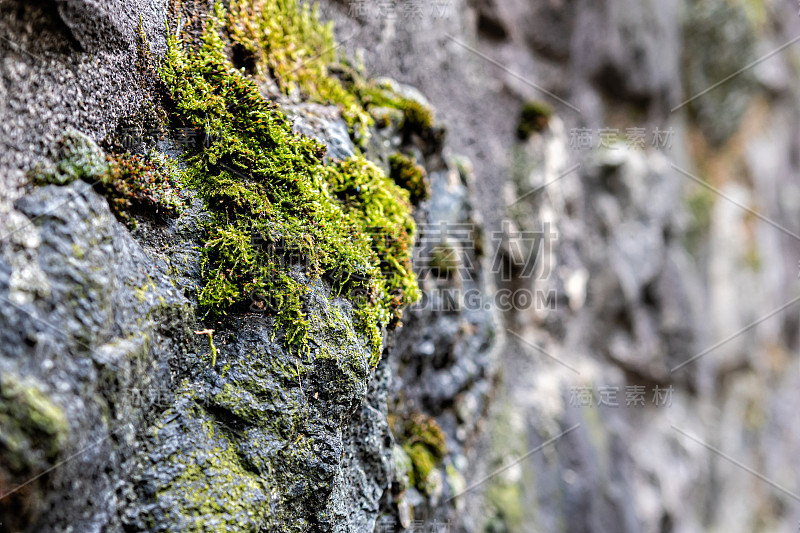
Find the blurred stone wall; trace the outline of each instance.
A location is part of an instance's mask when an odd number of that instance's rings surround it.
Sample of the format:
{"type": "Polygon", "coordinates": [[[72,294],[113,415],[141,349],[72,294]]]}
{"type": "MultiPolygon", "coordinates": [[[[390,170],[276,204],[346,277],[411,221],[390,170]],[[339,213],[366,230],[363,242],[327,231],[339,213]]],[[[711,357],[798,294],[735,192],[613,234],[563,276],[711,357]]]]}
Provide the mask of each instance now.
{"type": "Polygon", "coordinates": [[[497,364],[500,374],[486,439],[472,452],[466,486],[478,485],[455,501],[457,531],[693,532],[793,531],[800,516],[800,475],[793,465],[800,446],[798,340],[797,284],[800,253],[800,200],[798,115],[800,18],[794,1],[784,1],[453,0],[427,3],[328,2],[326,12],[337,20],[344,47],[371,68],[418,87],[433,103],[448,130],[447,148],[475,162],[474,204],[488,224],[486,249],[497,289],[520,295],[518,305],[499,305],[501,339],[497,364]],[[520,112],[532,100],[553,109],[548,126],[522,140],[516,134],[520,112]],[[555,237],[543,244],[536,238],[552,232],[555,237]]]}

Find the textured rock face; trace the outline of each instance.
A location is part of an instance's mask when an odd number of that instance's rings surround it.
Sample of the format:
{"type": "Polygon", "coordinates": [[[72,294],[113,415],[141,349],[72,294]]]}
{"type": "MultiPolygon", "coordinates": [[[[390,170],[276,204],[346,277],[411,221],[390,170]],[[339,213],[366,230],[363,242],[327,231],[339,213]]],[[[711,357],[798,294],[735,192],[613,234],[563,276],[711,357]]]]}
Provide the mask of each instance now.
{"type": "MultiPolygon", "coordinates": [[[[619,532],[780,531],[796,527],[800,481],[792,460],[800,451],[796,286],[800,203],[796,50],[787,48],[689,103],[685,100],[790,41],[800,30],[795,5],[729,1],[454,0],[415,7],[408,1],[373,9],[360,3],[322,2],[323,17],[335,19],[342,46],[374,73],[390,76],[410,85],[385,82],[412,101],[430,99],[442,128],[410,136],[390,116],[363,150],[386,169],[397,151],[413,155],[426,171],[432,194],[414,213],[420,232],[414,260],[424,298],[404,312],[403,327],[391,333],[377,369],[352,320],[354,303],[333,293],[329,283],[296,276],[310,285],[306,306],[312,342],[308,354],[288,350],[269,315],[250,312],[215,323],[197,313],[204,208],[195,198],[177,218],[137,213],[135,230],[119,222],[94,187],[106,161],[98,144],[122,128],[146,133],[157,121],[152,84],[138,67],[137,33],[140,26],[156,59],[166,50],[165,18],[180,11],[194,33],[208,10],[206,3],[53,1],[31,2],[0,2],[0,343],[0,529],[12,531],[401,531],[406,530],[619,532]],[[89,147],[87,178],[34,186],[27,172],[48,159],[66,131],[89,147]],[[628,146],[628,127],[645,129],[645,147],[628,146]],[[517,128],[524,107],[541,113],[525,128],[517,128]],[[601,148],[600,129],[618,129],[601,148]],[[581,143],[578,128],[591,133],[592,147],[581,143]],[[655,130],[675,132],[653,143],[655,130]]],[[[294,130],[325,142],[329,161],[356,152],[339,109],[272,95],[290,116],[294,130]]],[[[137,148],[179,157],[182,147],[163,139],[137,148]]]]}
{"type": "MultiPolygon", "coordinates": [[[[96,190],[111,167],[98,143],[122,131],[133,148],[179,158],[182,147],[171,140],[152,141],[158,103],[142,65],[144,45],[157,57],[165,50],[164,21],[171,8],[165,4],[103,4],[75,1],[29,5],[9,1],[0,8],[8,37],[3,44],[3,182],[0,278],[3,347],[0,356],[0,525],[8,531],[372,531],[386,501],[386,517],[394,521],[395,442],[387,415],[395,399],[397,363],[389,360],[390,349],[378,369],[372,369],[370,347],[356,329],[352,302],[336,295],[328,281],[308,279],[300,268],[291,275],[309,288],[304,305],[310,340],[309,351],[288,349],[283,332],[266,313],[240,313],[217,323],[198,315],[203,225],[210,215],[190,191],[179,217],[138,211],[122,225],[96,190]]],[[[437,191],[437,203],[419,208],[418,220],[465,220],[470,216],[465,186],[454,163],[442,159],[441,130],[429,138],[411,137],[392,121],[377,131],[368,152],[388,169],[389,155],[401,149],[415,152],[430,172],[437,191]]],[[[459,344],[452,365],[482,353],[483,361],[445,391],[448,399],[486,374],[492,317],[485,312],[468,320],[455,309],[449,313],[449,332],[425,341],[442,347],[459,344]],[[464,327],[481,330],[462,341],[464,327]]],[[[296,131],[324,142],[329,161],[347,158],[356,152],[338,108],[293,101],[284,106],[296,131]]],[[[445,464],[436,463],[431,482],[428,508],[434,508],[448,484],[442,481],[445,464]]],[[[485,290],[480,264],[473,265],[476,292],[485,290]]],[[[184,15],[203,16],[200,6],[184,6],[184,15]]],[[[422,99],[413,89],[396,86],[411,99],[422,99]]]]}

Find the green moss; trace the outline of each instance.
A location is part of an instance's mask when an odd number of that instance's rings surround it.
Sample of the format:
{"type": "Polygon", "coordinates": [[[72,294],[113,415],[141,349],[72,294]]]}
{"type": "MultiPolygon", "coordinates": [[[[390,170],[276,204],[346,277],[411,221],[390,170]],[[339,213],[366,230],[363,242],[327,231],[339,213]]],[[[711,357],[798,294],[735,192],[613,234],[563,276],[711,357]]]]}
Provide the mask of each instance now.
{"type": "Polygon", "coordinates": [[[225,53],[226,44],[220,32],[225,15],[219,4],[203,34],[201,48],[191,51],[173,35],[160,73],[167,88],[173,121],[204,132],[207,142],[187,159],[186,184],[195,189],[213,215],[205,227],[205,244],[201,253],[204,285],[199,294],[199,304],[213,317],[250,305],[272,312],[278,326],[286,331],[285,344],[308,348],[309,325],[304,308],[309,282],[326,277],[331,280],[337,293],[356,296],[360,330],[369,336],[375,363],[380,355],[383,329],[399,319],[401,308],[420,296],[410,264],[414,225],[406,192],[395,185],[376,167],[358,155],[329,167],[322,164],[326,148],[317,141],[294,134],[286,117],[272,104],[262,97],[256,84],[233,66],[225,53]]]}
{"type": "Polygon", "coordinates": [[[28,380],[10,373],[5,373],[0,376],[0,456],[5,464],[15,471],[21,473],[43,469],[55,461],[65,441],[68,430],[68,424],[62,408],[45,394],[32,380],[28,380]]]}
{"type": "Polygon", "coordinates": [[[424,491],[426,481],[429,474],[436,466],[436,459],[426,446],[420,443],[408,444],[403,445],[403,449],[410,459],[413,469],[410,473],[410,483],[414,485],[420,490],[424,491]]]}
{"type": "Polygon", "coordinates": [[[543,102],[531,101],[525,104],[521,110],[517,128],[517,135],[520,140],[526,140],[534,133],[540,132],[546,128],[552,116],[552,108],[543,102]]]}
{"type": "Polygon", "coordinates": [[[434,119],[432,110],[424,104],[413,99],[402,96],[394,83],[388,80],[375,81],[365,80],[356,73],[350,73],[348,87],[357,96],[363,107],[375,117],[381,117],[378,126],[388,126],[387,121],[395,116],[391,111],[396,111],[399,122],[397,126],[406,134],[425,134],[433,127],[434,119]]]}
{"type": "Polygon", "coordinates": [[[95,190],[106,197],[113,213],[120,219],[126,222],[131,220],[126,213],[132,209],[142,209],[152,213],[161,213],[176,216],[185,205],[178,183],[179,171],[170,160],[155,153],[146,156],[130,155],[117,155],[109,156],[109,169],[94,185],[95,190]]]}
{"type": "Polygon", "coordinates": [[[447,453],[445,435],[434,419],[421,414],[416,414],[404,420],[398,440],[402,443],[402,449],[410,459],[412,466],[408,473],[410,483],[416,486],[418,490],[426,492],[428,477],[432,471],[440,465],[447,453]]]}
{"type": "Polygon", "coordinates": [[[493,507],[494,513],[492,517],[488,520],[486,527],[486,532],[497,533],[515,531],[520,531],[523,523],[523,509],[522,490],[520,484],[516,483],[493,483],[487,490],[487,499],[493,507]]]}
{"type": "Polygon", "coordinates": [[[364,138],[373,121],[360,104],[356,96],[346,89],[340,80],[329,73],[329,66],[337,63],[337,45],[335,41],[332,23],[322,23],[319,18],[317,7],[309,4],[302,5],[296,0],[233,0],[231,4],[228,20],[230,32],[239,56],[244,58],[245,63],[254,63],[262,75],[269,75],[274,78],[284,94],[298,94],[308,101],[339,105],[355,139],[364,138]]]}
{"type": "Polygon", "coordinates": [[[430,197],[431,192],[427,174],[423,167],[419,165],[411,158],[399,152],[391,155],[389,159],[390,171],[390,176],[395,183],[409,192],[411,203],[416,205],[430,197]]]}
{"type": "Polygon", "coordinates": [[[234,55],[242,67],[255,70],[258,76],[273,78],[283,94],[300,96],[306,100],[339,106],[356,144],[363,146],[376,119],[380,121],[386,116],[384,109],[398,110],[402,129],[409,133],[422,133],[433,127],[433,113],[428,107],[414,100],[403,97],[393,87],[368,81],[355,69],[339,60],[332,22],[324,23],[320,20],[317,7],[294,0],[233,0],[231,4],[227,22],[233,45],[234,55]]]}
{"type": "MultiPolygon", "coordinates": [[[[377,357],[381,349],[380,327],[395,324],[400,320],[403,308],[408,302],[417,300],[420,295],[415,274],[411,263],[413,238],[415,226],[410,214],[410,206],[407,192],[396,186],[372,163],[361,157],[354,157],[327,168],[327,182],[329,189],[340,202],[348,219],[356,221],[357,225],[369,238],[378,270],[377,278],[380,282],[366,290],[355,290],[359,305],[355,313],[360,326],[370,335],[373,352],[373,362],[377,364],[377,357]]],[[[361,282],[352,280],[360,288],[365,288],[361,282]]]]}
{"type": "Polygon", "coordinates": [[[689,251],[696,253],[702,242],[704,242],[710,230],[713,209],[715,201],[715,195],[708,188],[700,186],[696,188],[689,195],[686,200],[686,204],[690,215],[690,220],[686,232],[686,244],[689,251]]]}
{"type": "Polygon", "coordinates": [[[198,421],[207,443],[215,443],[214,447],[185,454],[173,454],[170,459],[177,473],[170,483],[160,489],[156,497],[166,510],[171,523],[180,524],[182,531],[243,531],[254,530],[266,519],[267,507],[261,501],[266,491],[259,476],[243,468],[232,443],[214,427],[210,421],[198,421]],[[256,501],[263,505],[254,505],[256,501]]]}
{"type": "Polygon", "coordinates": [[[403,112],[403,121],[402,128],[407,131],[416,132],[423,132],[433,127],[433,116],[430,109],[419,102],[409,99],[401,104],[400,108],[403,112]]]}

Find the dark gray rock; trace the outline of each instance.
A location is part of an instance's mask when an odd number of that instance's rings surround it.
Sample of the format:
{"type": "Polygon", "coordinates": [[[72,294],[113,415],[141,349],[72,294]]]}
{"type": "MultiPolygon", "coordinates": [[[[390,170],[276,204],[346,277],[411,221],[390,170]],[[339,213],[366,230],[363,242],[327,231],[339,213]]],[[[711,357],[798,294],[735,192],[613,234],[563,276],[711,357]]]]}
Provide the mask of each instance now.
{"type": "MultiPolygon", "coordinates": [[[[414,265],[422,276],[423,301],[408,311],[374,372],[351,324],[349,301],[331,296],[325,283],[314,284],[309,300],[314,342],[308,355],[286,351],[268,316],[249,312],[215,324],[194,315],[203,211],[195,201],[176,219],[140,218],[134,231],[119,223],[89,184],[102,159],[89,159],[84,177],[56,172],[60,185],[31,186],[26,172],[58,155],[58,141],[70,130],[90,152],[109,134],[132,128],[143,140],[131,148],[179,155],[176,147],[153,141],[148,80],[136,69],[139,21],[155,56],[164,51],[167,2],[61,0],[31,3],[10,0],[0,3],[0,434],[0,494],[30,482],[0,499],[0,526],[11,531],[177,531],[182,530],[373,531],[377,520],[399,530],[449,521],[453,531],[775,531],[794,528],[800,516],[794,498],[800,479],[788,465],[800,451],[798,409],[798,309],[791,305],[755,326],[753,322],[790,303],[796,289],[800,200],[798,188],[796,66],[789,48],[672,113],[675,106],[793,39],[800,29],[795,5],[713,0],[690,2],[462,0],[427,6],[421,18],[357,14],[347,2],[322,2],[323,14],[334,18],[353,58],[359,48],[367,69],[420,88],[406,94],[431,101],[448,133],[445,143],[379,131],[366,151],[381,164],[398,149],[416,157],[429,172],[434,196],[416,214],[423,231],[414,265]],[[414,465],[396,432],[398,419],[429,416],[443,430],[447,452],[421,487],[408,487],[414,465]],[[674,148],[579,150],[570,145],[571,128],[676,127],[674,148]],[[546,101],[555,111],[548,125],[522,143],[515,138],[520,109],[529,100],[546,101]],[[670,165],[698,173],[721,191],[703,208],[702,186],[670,165]],[[772,481],[766,484],[689,438],[693,436],[772,481]],[[545,250],[522,234],[545,226],[557,235],[545,250]],[[646,406],[625,405],[628,386],[644,386],[646,406]],[[619,406],[599,405],[600,389],[617,388],[619,406]],[[671,390],[670,405],[655,405],[654,387],[671,390]],[[508,295],[534,294],[534,306],[501,300],[508,295]],[[213,327],[216,362],[206,336],[194,333],[213,327]],[[724,197],[760,212],[760,220],[724,197]],[[467,154],[475,170],[451,153],[467,154]]],[[[354,151],[335,108],[287,101],[295,130],[325,141],[331,160],[354,151]]],[[[183,11],[201,21],[205,2],[184,2],[183,11]]]]}

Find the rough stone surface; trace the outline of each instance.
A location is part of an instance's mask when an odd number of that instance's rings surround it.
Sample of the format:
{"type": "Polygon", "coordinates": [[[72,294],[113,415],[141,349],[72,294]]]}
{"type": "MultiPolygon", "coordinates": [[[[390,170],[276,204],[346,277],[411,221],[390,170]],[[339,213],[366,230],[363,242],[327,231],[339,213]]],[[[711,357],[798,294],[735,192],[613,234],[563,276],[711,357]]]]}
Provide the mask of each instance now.
{"type": "MultiPolygon", "coordinates": [[[[146,128],[151,97],[135,66],[140,22],[156,57],[164,51],[166,18],[176,7],[165,1],[5,0],[0,5],[0,496],[0,526],[10,531],[389,531],[414,530],[416,523],[449,523],[452,531],[678,532],[795,530],[799,517],[800,478],[791,460],[799,454],[798,309],[795,305],[800,214],[797,51],[791,47],[686,104],[710,85],[792,40],[800,30],[793,2],[580,0],[456,0],[426,5],[420,17],[397,1],[395,17],[340,1],[322,2],[322,15],[334,19],[345,50],[374,73],[393,77],[404,94],[433,103],[439,130],[434,139],[406,138],[391,129],[376,132],[366,152],[383,165],[396,150],[414,156],[429,173],[433,195],[414,214],[423,232],[414,257],[424,295],[389,339],[381,364],[373,371],[350,318],[351,304],[318,282],[308,298],[313,350],[303,357],[286,351],[268,316],[246,312],[220,325],[196,316],[201,208],[193,204],[177,220],[142,216],[133,231],[116,220],[104,200],[84,181],[33,187],[26,173],[48,157],[66,130],[100,143],[123,124],[146,128]],[[397,430],[404,420],[435,419],[445,438],[446,452],[419,486],[410,486],[414,465],[397,430]],[[519,112],[529,100],[548,102],[554,111],[546,127],[522,141],[516,135],[519,112]],[[623,132],[635,127],[647,130],[646,149],[627,148],[623,132]],[[597,148],[600,127],[623,131],[620,143],[597,148]],[[653,129],[675,129],[670,148],[651,146],[653,129]],[[584,149],[575,144],[575,127],[594,131],[595,147],[584,149]],[[644,405],[628,404],[627,387],[643,387],[644,405]],[[530,294],[532,304],[509,303],[504,296],[530,294]],[[215,329],[213,354],[205,328],[215,329]],[[760,473],[761,480],[725,457],[760,473]]],[[[284,101],[296,131],[326,141],[329,159],[344,158],[355,150],[334,107],[284,101]]],[[[203,19],[206,2],[183,2],[189,25],[203,19]]],[[[176,156],[179,148],[162,141],[156,149],[176,156]]]]}
{"type": "MultiPolygon", "coordinates": [[[[5,2],[0,7],[3,29],[2,235],[0,269],[2,327],[0,437],[4,460],[0,478],[0,524],[12,531],[183,531],[187,530],[368,531],[374,527],[380,504],[393,479],[393,438],[386,418],[391,371],[386,361],[374,372],[369,369],[369,351],[355,335],[348,301],[329,297],[330,287],[318,282],[308,298],[313,348],[305,358],[287,351],[268,317],[250,313],[222,324],[208,324],[196,315],[196,286],[200,283],[199,252],[201,209],[193,204],[177,219],[138,218],[134,231],[121,225],[89,184],[64,175],[60,185],[30,186],[27,172],[52,158],[57,140],[68,130],[90,151],[121,125],[147,128],[138,117],[151,100],[135,66],[139,21],[156,55],[164,50],[166,3],[104,3],[77,1],[35,3],[5,2]],[[209,326],[215,329],[213,350],[207,336],[194,333],[209,326]]],[[[328,158],[342,159],[355,151],[337,109],[316,105],[287,105],[297,131],[320,138],[328,145],[328,158]]],[[[175,156],[177,148],[163,142],[156,148],[175,156]]],[[[389,149],[378,145],[376,156],[385,162],[389,149]]],[[[441,148],[420,146],[429,153],[441,148]]]]}

